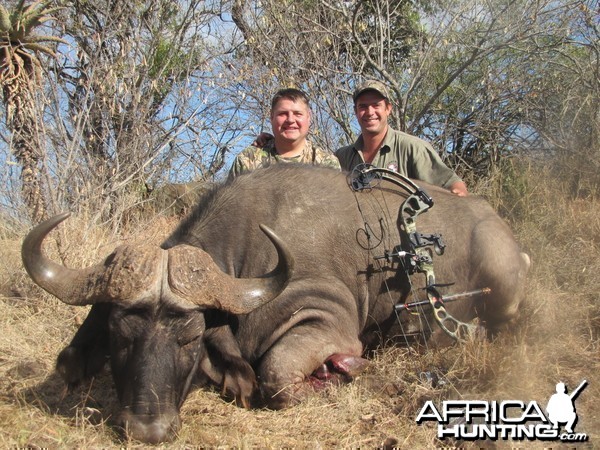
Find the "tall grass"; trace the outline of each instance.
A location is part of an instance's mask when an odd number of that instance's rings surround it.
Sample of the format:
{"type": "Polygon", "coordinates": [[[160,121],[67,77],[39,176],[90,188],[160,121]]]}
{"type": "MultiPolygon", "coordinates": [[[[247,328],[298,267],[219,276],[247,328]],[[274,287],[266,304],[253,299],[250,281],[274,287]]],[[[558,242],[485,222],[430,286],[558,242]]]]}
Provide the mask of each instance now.
{"type": "MultiPolygon", "coordinates": [[[[552,169],[514,160],[477,187],[510,224],[532,262],[526,303],[516,331],[502,335],[492,342],[473,342],[443,350],[419,350],[392,346],[374,354],[370,368],[353,383],[316,394],[302,404],[284,411],[244,410],[224,401],[216,392],[201,389],[192,393],[182,410],[184,426],[173,446],[180,448],[196,447],[323,448],[346,447],[379,448],[486,447],[521,447],[525,443],[459,442],[439,442],[432,426],[415,424],[415,418],[425,401],[450,399],[535,400],[544,406],[559,380],[574,388],[584,378],[590,383],[577,400],[578,430],[591,436],[587,447],[596,446],[600,422],[595,401],[600,397],[598,342],[600,326],[600,256],[600,213],[597,196],[574,197],[567,177],[555,177],[552,169]]],[[[87,314],[87,308],[66,306],[33,286],[20,265],[20,241],[26,230],[13,230],[0,231],[0,447],[96,448],[142,445],[120,442],[110,426],[117,402],[108,372],[86,385],[69,394],[53,370],[56,354],[66,345],[87,314]]],[[[49,253],[71,267],[81,267],[97,261],[122,240],[144,239],[159,243],[174,227],[175,221],[162,218],[132,229],[118,239],[108,231],[87,226],[85,222],[72,217],[50,238],[49,253]]],[[[546,448],[548,444],[526,442],[527,448],[546,448]]]]}

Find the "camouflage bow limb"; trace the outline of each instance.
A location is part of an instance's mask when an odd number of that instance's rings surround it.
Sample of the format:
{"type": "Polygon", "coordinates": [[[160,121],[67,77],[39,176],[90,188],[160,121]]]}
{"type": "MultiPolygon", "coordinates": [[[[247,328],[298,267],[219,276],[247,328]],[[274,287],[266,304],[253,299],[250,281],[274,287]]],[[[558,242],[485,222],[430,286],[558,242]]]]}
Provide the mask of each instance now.
{"type": "Polygon", "coordinates": [[[427,297],[431,305],[434,316],[442,330],[451,337],[456,340],[463,340],[474,333],[477,328],[475,325],[463,322],[455,318],[446,310],[442,296],[435,287],[435,279],[432,256],[429,247],[432,243],[428,240],[425,244],[418,244],[421,240],[417,238],[416,221],[416,217],[420,214],[427,211],[433,205],[433,201],[421,188],[417,188],[402,204],[400,210],[403,229],[406,234],[409,243],[417,257],[417,264],[415,270],[424,274],[426,279],[426,285],[427,297]]]}
{"type": "Polygon", "coordinates": [[[359,190],[371,187],[372,182],[379,179],[386,180],[404,189],[409,195],[400,207],[402,226],[407,242],[415,256],[415,264],[406,271],[417,271],[425,274],[427,296],[435,318],[442,330],[455,340],[462,340],[475,333],[478,328],[474,325],[463,322],[455,318],[446,310],[442,296],[435,287],[435,279],[432,256],[430,250],[426,248],[434,245],[437,252],[443,253],[443,246],[439,235],[429,236],[425,238],[416,231],[416,217],[433,206],[433,200],[428,194],[411,180],[391,170],[376,167],[365,164],[354,169],[353,173],[354,177],[351,185],[353,189],[359,190]]]}

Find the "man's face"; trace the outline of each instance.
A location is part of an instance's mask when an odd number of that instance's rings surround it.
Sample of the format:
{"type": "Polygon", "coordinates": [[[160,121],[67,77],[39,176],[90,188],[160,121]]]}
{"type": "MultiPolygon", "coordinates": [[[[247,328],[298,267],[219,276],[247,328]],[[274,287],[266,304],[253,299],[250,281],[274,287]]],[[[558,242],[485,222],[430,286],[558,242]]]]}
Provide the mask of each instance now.
{"type": "Polygon", "coordinates": [[[294,101],[284,98],[277,103],[272,111],[271,117],[271,121],[273,133],[276,139],[283,139],[291,142],[305,139],[308,134],[310,123],[310,112],[308,106],[302,100],[294,101]]]}
{"type": "Polygon", "coordinates": [[[382,95],[375,91],[366,91],[357,98],[355,105],[355,113],[361,128],[362,133],[378,134],[386,130],[388,118],[391,113],[392,108],[382,95]]]}

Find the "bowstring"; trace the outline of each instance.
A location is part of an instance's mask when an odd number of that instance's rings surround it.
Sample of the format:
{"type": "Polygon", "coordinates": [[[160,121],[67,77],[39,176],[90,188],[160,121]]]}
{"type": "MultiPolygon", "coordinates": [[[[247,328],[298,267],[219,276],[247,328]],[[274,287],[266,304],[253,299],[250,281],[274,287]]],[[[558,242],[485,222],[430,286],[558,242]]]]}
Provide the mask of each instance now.
{"type": "MultiPolygon", "coordinates": [[[[379,189],[378,191],[381,196],[381,201],[375,197],[374,189],[370,188],[359,191],[371,193],[369,205],[375,216],[379,216],[379,221],[380,235],[377,242],[371,246],[371,235],[368,230],[373,230],[373,228],[367,219],[356,190],[352,190],[360,214],[363,222],[363,229],[357,229],[357,244],[368,251],[369,261],[374,261],[377,266],[374,268],[383,274],[385,271],[385,267],[379,259],[374,257],[372,251],[380,246],[382,242],[390,249],[395,247],[391,241],[392,237],[389,231],[389,224],[395,222],[389,208],[383,191],[379,189]],[[363,246],[359,240],[358,234],[362,231],[367,239],[367,246],[363,246]]],[[[383,280],[388,300],[392,306],[396,321],[399,326],[407,348],[411,348],[408,338],[408,334],[401,319],[400,314],[394,307],[397,303],[394,299],[392,295],[391,289],[385,276],[383,280]]],[[[433,333],[433,329],[429,320],[428,315],[422,306],[418,306],[417,313],[419,320],[419,331],[423,340],[425,347],[428,348],[426,332],[433,333]]],[[[403,260],[400,258],[400,264],[403,269],[410,287],[409,292],[414,299],[418,298],[417,293],[403,260]]],[[[407,314],[412,315],[411,312],[407,310],[407,314]]]]}
{"type": "MultiPolygon", "coordinates": [[[[419,322],[419,330],[426,349],[428,348],[426,332],[429,332],[430,336],[434,331],[429,319],[430,315],[425,310],[423,306],[417,306],[417,310],[415,314],[411,314],[410,310],[406,310],[408,315],[417,315],[419,322]]],[[[412,298],[418,300],[417,289],[414,285],[412,277],[409,273],[408,269],[405,264],[405,260],[400,257],[400,263],[403,269],[410,287],[409,291],[412,298]]],[[[389,223],[392,223],[393,218],[390,211],[391,211],[386,198],[381,190],[380,194],[385,207],[382,211],[388,215],[389,223]]],[[[401,325],[400,314],[395,308],[393,310],[396,317],[396,321],[401,325]]],[[[390,290],[386,283],[386,289],[389,293],[390,290]]],[[[404,340],[407,340],[406,335],[404,340]]]]}

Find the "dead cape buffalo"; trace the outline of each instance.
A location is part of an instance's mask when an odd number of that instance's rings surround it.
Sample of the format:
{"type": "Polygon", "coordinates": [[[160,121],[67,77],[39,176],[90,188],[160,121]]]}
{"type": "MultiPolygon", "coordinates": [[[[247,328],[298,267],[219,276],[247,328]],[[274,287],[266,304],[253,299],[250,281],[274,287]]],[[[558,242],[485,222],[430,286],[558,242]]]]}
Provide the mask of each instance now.
{"type": "MultiPolygon", "coordinates": [[[[119,248],[97,267],[83,270],[70,270],[48,260],[41,251],[42,240],[64,217],[56,218],[33,229],[23,245],[24,266],[37,284],[69,304],[95,304],[70,345],[59,354],[57,368],[68,383],[76,383],[100,370],[109,354],[115,383],[122,408],[121,423],[131,437],[151,443],[166,440],[179,425],[178,411],[195,377],[213,380],[247,403],[257,379],[261,401],[276,409],[301,399],[303,394],[328,379],[347,380],[362,368],[364,350],[392,334],[417,331],[434,337],[437,333],[430,317],[395,313],[394,305],[421,296],[425,277],[418,273],[409,277],[396,258],[386,257],[403,240],[399,228],[399,208],[407,195],[395,185],[384,180],[373,188],[357,192],[350,190],[346,174],[322,168],[284,164],[243,175],[210,191],[164,243],[161,248],[119,248]],[[277,235],[269,234],[273,247],[259,226],[266,223],[277,235]],[[225,275],[207,270],[214,263],[225,275]]],[[[484,200],[473,196],[462,199],[439,188],[422,184],[434,200],[434,206],[416,220],[419,233],[441,233],[446,246],[445,255],[433,257],[437,283],[453,283],[451,293],[490,288],[492,293],[482,298],[475,296],[446,305],[449,313],[465,322],[477,316],[490,331],[501,328],[517,315],[529,261],[521,252],[508,227],[484,200]]]]}

